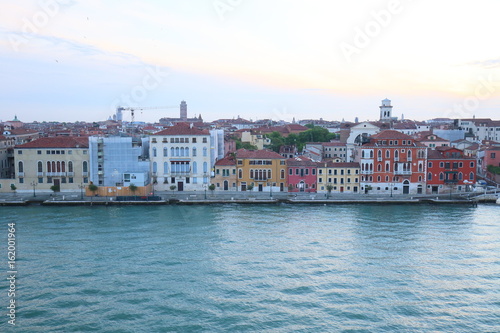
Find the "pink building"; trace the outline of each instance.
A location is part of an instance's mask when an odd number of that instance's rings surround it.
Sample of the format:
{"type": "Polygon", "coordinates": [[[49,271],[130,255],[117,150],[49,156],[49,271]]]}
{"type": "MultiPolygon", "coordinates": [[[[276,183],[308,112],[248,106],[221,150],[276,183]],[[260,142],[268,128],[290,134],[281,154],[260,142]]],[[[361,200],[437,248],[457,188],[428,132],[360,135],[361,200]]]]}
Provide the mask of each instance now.
{"type": "Polygon", "coordinates": [[[302,156],[285,160],[286,161],[288,172],[287,181],[289,188],[289,192],[317,192],[317,163],[309,158],[302,156]]]}

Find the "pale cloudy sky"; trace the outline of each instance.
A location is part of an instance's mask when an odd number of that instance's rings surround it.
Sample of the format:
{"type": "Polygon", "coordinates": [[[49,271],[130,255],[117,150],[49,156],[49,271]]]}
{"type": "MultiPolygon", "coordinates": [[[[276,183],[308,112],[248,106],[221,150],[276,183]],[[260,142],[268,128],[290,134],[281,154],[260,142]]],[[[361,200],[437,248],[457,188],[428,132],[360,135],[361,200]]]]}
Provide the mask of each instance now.
{"type": "Polygon", "coordinates": [[[177,116],[180,100],[187,100],[189,116],[201,114],[207,120],[240,116],[249,119],[273,118],[285,120],[319,118],[330,120],[376,120],[378,116],[380,101],[386,97],[392,100],[395,116],[421,120],[437,117],[488,117],[500,119],[500,47],[498,42],[500,2],[496,0],[459,1],[395,0],[350,1],[324,0],[145,0],[140,2],[128,0],[60,0],[18,1],[0,0],[0,120],[10,120],[16,115],[23,121],[45,120],[76,121],[106,120],[117,106],[163,106],[172,108],[147,110],[136,114],[136,120],[155,121],[164,116],[177,116]]]}

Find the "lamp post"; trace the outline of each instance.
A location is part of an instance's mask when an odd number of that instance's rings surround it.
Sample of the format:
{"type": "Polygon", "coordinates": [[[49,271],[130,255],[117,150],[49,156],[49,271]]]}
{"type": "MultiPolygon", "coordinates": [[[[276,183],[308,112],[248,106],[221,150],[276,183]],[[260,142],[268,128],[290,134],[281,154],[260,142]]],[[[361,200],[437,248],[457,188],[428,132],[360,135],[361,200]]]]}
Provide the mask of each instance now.
{"type": "Polygon", "coordinates": [[[393,188],[394,184],[392,182],[390,185],[390,197],[393,197],[393,188]]]}
{"type": "Polygon", "coordinates": [[[81,184],[77,186],[80,188],[81,192],[81,200],[83,200],[83,190],[85,187],[82,182],[81,184]]]}
{"type": "Polygon", "coordinates": [[[204,198],[206,201],[207,197],[207,184],[205,184],[203,185],[204,189],[204,198]]]}
{"type": "Polygon", "coordinates": [[[36,197],[36,194],[35,189],[37,185],[38,184],[34,181],[30,184],[33,188],[33,197],[36,197]]]}

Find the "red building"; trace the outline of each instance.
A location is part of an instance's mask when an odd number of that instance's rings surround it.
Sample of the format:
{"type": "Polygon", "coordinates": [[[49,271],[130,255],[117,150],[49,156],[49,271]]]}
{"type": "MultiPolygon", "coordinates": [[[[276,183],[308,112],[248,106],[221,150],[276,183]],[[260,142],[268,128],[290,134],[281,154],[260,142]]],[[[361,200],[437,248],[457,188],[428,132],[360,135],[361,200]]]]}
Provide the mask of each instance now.
{"type": "Polygon", "coordinates": [[[425,185],[425,166],[427,151],[427,147],[420,143],[410,136],[393,130],[386,130],[370,137],[370,141],[355,148],[355,161],[360,163],[361,171],[361,190],[367,192],[371,189],[371,193],[410,194],[419,194],[423,193],[425,185]]]}
{"type": "Polygon", "coordinates": [[[466,156],[463,151],[452,147],[436,147],[435,150],[428,150],[427,181],[427,193],[433,194],[470,191],[472,186],[476,181],[476,162],[475,158],[466,156]]]}
{"type": "Polygon", "coordinates": [[[288,168],[287,177],[287,183],[289,188],[289,192],[317,192],[317,163],[305,156],[301,156],[285,160],[288,168]]]}

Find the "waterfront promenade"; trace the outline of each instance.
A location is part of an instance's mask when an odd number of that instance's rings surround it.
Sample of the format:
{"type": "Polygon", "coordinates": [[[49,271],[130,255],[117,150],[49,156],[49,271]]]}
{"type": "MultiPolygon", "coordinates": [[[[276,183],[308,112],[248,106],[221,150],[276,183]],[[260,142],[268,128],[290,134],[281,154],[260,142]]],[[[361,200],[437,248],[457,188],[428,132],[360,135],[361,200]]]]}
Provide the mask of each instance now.
{"type": "Polygon", "coordinates": [[[216,191],[187,191],[179,192],[164,191],[155,193],[153,199],[138,196],[124,201],[117,201],[115,197],[85,196],[78,192],[65,192],[55,193],[38,192],[35,196],[31,193],[6,193],[0,194],[0,205],[20,205],[35,204],[58,205],[135,205],[140,204],[144,205],[165,204],[211,204],[230,203],[251,204],[294,203],[324,204],[345,203],[372,203],[395,204],[430,203],[453,203],[462,204],[482,202],[495,202],[500,193],[490,192],[486,194],[474,192],[467,194],[413,195],[366,194],[355,194],[337,193],[333,194],[319,193],[258,192],[216,191]]]}

